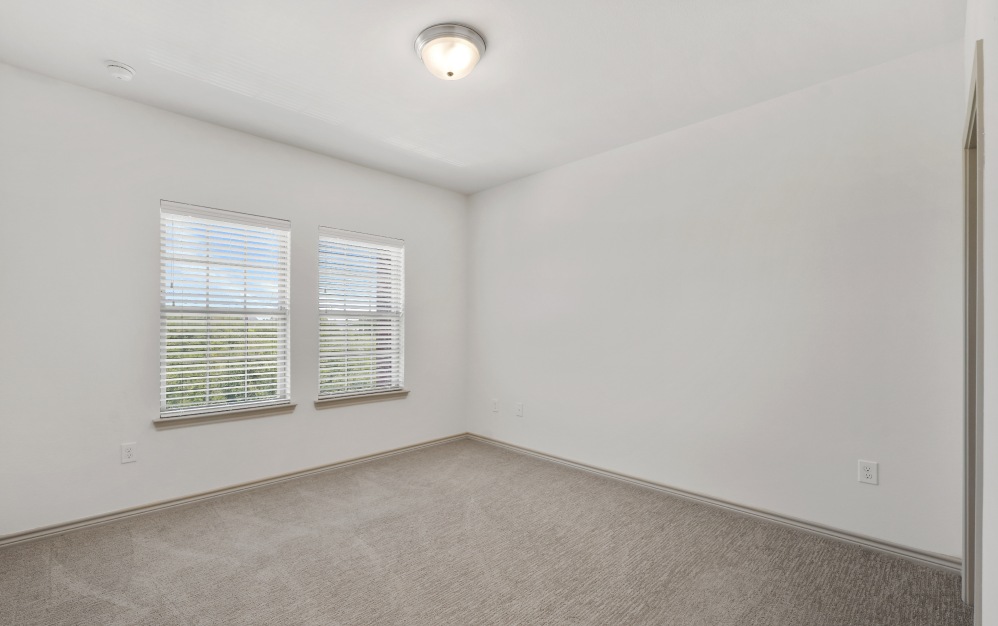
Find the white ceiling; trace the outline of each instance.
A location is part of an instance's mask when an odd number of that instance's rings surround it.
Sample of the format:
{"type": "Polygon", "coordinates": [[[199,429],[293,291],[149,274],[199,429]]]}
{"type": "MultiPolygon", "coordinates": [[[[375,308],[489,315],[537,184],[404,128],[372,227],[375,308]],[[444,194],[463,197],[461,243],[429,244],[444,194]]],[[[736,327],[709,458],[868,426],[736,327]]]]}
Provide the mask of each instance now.
{"type": "Polygon", "coordinates": [[[963,36],[965,0],[335,0],[0,0],[0,60],[105,92],[444,187],[468,193],[680,127],[963,36]],[[489,47],[477,70],[464,80],[451,82],[434,79],[415,57],[412,41],[423,28],[446,20],[468,24],[483,33],[489,47]],[[118,83],[107,76],[102,62],[111,58],[132,65],[138,73],[131,83],[118,83]]]}

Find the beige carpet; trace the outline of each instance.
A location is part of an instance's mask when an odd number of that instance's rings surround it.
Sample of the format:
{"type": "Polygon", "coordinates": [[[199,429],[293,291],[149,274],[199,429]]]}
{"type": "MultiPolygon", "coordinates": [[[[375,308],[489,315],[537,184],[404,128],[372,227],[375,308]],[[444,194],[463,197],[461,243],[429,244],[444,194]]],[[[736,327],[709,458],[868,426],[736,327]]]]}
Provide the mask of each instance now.
{"type": "Polygon", "coordinates": [[[187,506],[0,549],[0,624],[147,625],[173,624],[294,625],[467,625],[486,624],[731,625],[950,626],[971,624],[971,612],[960,602],[957,576],[795,530],[633,486],[483,444],[464,440],[187,506]]]}

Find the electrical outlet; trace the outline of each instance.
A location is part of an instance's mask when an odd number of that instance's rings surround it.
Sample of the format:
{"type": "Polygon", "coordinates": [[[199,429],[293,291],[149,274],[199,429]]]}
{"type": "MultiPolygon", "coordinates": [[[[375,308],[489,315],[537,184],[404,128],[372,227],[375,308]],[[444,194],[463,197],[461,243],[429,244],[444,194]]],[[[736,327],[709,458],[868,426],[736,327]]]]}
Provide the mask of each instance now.
{"type": "Polygon", "coordinates": [[[137,443],[132,442],[130,443],[125,443],[121,444],[121,464],[137,462],[137,443]]]}
{"type": "Polygon", "coordinates": [[[878,462],[859,460],[858,465],[858,478],[859,482],[871,484],[875,485],[879,484],[879,466],[878,462]]]}
{"type": "Polygon", "coordinates": [[[523,403],[516,403],[515,406],[515,416],[518,417],[523,417],[524,415],[524,408],[523,403]]]}
{"type": "Polygon", "coordinates": [[[491,404],[492,408],[491,409],[493,413],[498,413],[499,411],[499,403],[498,399],[494,398],[491,400],[491,404]]]}

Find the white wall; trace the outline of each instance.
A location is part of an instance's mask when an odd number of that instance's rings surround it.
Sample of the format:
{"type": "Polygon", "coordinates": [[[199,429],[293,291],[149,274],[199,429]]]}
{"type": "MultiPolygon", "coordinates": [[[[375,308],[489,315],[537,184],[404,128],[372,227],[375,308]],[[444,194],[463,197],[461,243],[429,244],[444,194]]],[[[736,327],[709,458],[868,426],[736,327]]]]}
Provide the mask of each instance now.
{"type": "Polygon", "coordinates": [[[982,593],[976,608],[981,623],[990,626],[998,625],[998,377],[998,283],[993,278],[998,275],[998,144],[995,140],[998,123],[998,0],[969,0],[967,8],[967,26],[964,44],[966,80],[962,92],[965,104],[968,96],[975,42],[984,39],[984,130],[991,135],[985,139],[984,210],[983,226],[984,276],[984,335],[983,446],[983,484],[982,593]]]}
{"type": "Polygon", "coordinates": [[[463,196],[69,85],[0,64],[0,295],[0,391],[5,399],[0,429],[0,535],[250,480],[468,430],[711,495],[939,553],[960,554],[962,286],[959,136],[964,110],[960,44],[953,43],[472,196],[469,221],[463,196]],[[158,200],[162,198],[287,218],[293,220],[293,396],[299,407],[293,414],[156,431],[150,421],[158,415],[158,200]],[[406,238],[408,281],[406,400],[315,411],[315,227],[321,224],[406,238]],[[881,461],[880,487],[855,483],[857,458],[881,461]],[[139,441],[139,463],[119,465],[118,443],[139,441]],[[512,418],[512,404],[525,402],[526,418],[512,418]],[[492,397],[502,400],[499,416],[489,411],[492,397]],[[460,388],[470,375],[466,404],[460,388]]]}
{"type": "Polygon", "coordinates": [[[462,388],[465,322],[466,197],[63,83],[0,64],[0,398],[0,535],[283,473],[465,431],[462,388]],[[292,414],[156,431],[151,420],[158,416],[159,199],[163,198],[292,220],[292,397],[299,404],[292,414]],[[404,238],[407,244],[407,399],[316,411],[312,404],[317,394],[316,228],[319,224],[404,238]],[[139,462],[120,465],[119,443],[138,441],[139,462]]]}
{"type": "Polygon", "coordinates": [[[469,412],[473,432],[712,496],[947,555],[960,555],[962,474],[962,220],[961,195],[962,45],[955,42],[474,195],[471,200],[469,412]],[[880,461],[881,485],[857,483],[857,459],[880,461]],[[512,417],[514,402],[525,404],[525,418],[512,417]],[[491,413],[489,398],[500,398],[501,412],[491,413]]]}

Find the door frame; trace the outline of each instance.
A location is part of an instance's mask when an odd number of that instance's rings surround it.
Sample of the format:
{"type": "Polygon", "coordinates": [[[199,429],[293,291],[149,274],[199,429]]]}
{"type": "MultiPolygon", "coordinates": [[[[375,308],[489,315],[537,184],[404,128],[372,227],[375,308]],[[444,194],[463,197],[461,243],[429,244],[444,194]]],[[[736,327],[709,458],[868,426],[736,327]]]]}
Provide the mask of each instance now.
{"type": "MultiPolygon", "coordinates": [[[[983,78],[983,41],[979,40],[975,43],[967,114],[963,137],[964,159],[965,257],[965,316],[964,489],[964,509],[962,591],[964,601],[973,606],[981,595],[981,553],[983,474],[982,400],[983,396],[983,186],[984,179],[983,78]]],[[[975,624],[980,624],[980,612],[976,611],[975,624]]]]}

